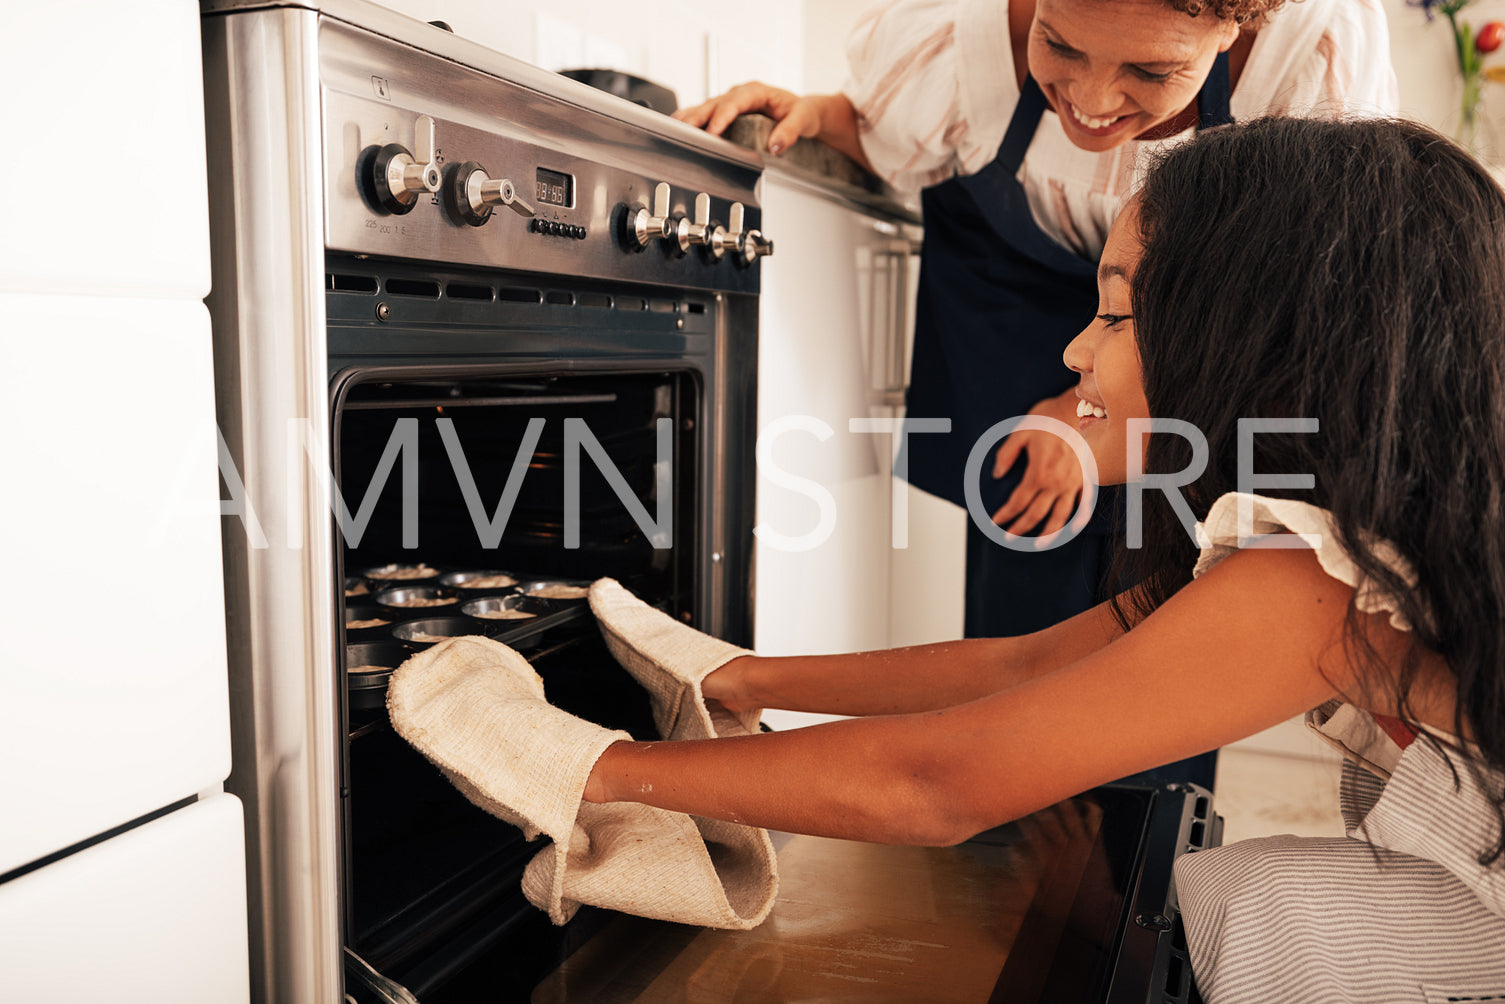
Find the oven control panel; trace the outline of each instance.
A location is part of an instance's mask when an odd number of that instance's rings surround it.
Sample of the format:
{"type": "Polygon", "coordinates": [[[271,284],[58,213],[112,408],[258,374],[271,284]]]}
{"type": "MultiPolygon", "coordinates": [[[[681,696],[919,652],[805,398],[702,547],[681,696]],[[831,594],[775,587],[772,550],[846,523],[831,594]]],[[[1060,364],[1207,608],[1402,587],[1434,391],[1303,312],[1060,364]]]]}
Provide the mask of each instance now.
{"type": "Polygon", "coordinates": [[[739,202],[732,202],[728,211],[729,225],[711,219],[711,197],[702,191],[694,196],[694,216],[673,216],[671,209],[672,189],[664,182],[655,187],[652,208],[640,205],[630,209],[624,220],[624,241],[630,249],[645,249],[655,240],[666,242],[681,255],[699,247],[709,260],[718,261],[729,255],[732,261],[743,266],[752,265],[759,257],[773,254],[773,244],[755,228],[746,227],[746,208],[739,202]]]}
{"type": "Polygon", "coordinates": [[[409,69],[390,41],[330,22],[320,34],[326,239],[328,248],[357,254],[736,292],[758,292],[761,259],[773,254],[773,243],[762,230],[756,188],[762,164],[731,148],[724,159],[673,141],[671,127],[657,133],[453,62],[424,59],[409,69]]]}

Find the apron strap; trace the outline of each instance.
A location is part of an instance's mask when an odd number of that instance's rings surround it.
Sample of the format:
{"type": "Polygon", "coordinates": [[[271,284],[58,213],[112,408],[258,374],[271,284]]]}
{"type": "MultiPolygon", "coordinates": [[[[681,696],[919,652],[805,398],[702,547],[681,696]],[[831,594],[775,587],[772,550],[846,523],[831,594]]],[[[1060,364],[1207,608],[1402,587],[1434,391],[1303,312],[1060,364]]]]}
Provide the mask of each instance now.
{"type": "Polygon", "coordinates": [[[1042,91],[1032,76],[1027,74],[1017,103],[994,163],[1002,167],[1010,178],[1017,174],[1048,103],[1042,91]]]}
{"type": "Polygon", "coordinates": [[[1219,53],[1198,95],[1199,130],[1232,124],[1234,120],[1230,108],[1231,89],[1228,51],[1219,53]]]}

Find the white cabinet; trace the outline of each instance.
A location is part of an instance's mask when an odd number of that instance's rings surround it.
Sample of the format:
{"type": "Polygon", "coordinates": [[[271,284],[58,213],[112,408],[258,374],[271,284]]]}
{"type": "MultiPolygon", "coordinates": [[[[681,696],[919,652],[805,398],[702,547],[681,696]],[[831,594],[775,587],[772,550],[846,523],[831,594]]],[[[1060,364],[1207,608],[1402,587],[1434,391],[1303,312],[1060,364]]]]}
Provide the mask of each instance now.
{"type": "Polygon", "coordinates": [[[212,354],[205,297],[210,281],[204,111],[198,4],[192,0],[80,0],[64,5],[9,3],[0,33],[0,77],[13,149],[0,163],[0,189],[8,193],[0,265],[0,419],[6,429],[4,490],[0,492],[0,638],[0,1000],[242,1002],[248,995],[244,828],[240,802],[222,791],[231,760],[212,354]]]}
{"type": "Polygon", "coordinates": [[[235,797],[221,793],[0,885],[0,1000],[22,1004],[76,1004],[83,1001],[108,1001],[117,1004],[236,1004],[249,1000],[249,987],[245,940],[246,897],[241,804],[235,797]]]}
{"type": "Polygon", "coordinates": [[[5,94],[7,153],[0,160],[0,191],[6,192],[4,238],[0,243],[0,290],[97,295],[203,297],[209,289],[207,185],[198,8],[194,0],[78,0],[64,4],[5,2],[0,20],[0,93],[5,94]]]}
{"type": "MultiPolygon", "coordinates": [[[[912,216],[895,207],[859,201],[772,166],[762,178],[763,229],[775,240],[775,255],[763,261],[758,404],[759,458],[755,592],[755,646],[762,655],[815,654],[885,648],[961,637],[963,623],[964,511],[892,479],[895,437],[859,431],[865,423],[902,418],[902,392],[907,373],[919,231],[912,216]],[[895,546],[895,529],[907,546],[895,546]]],[[[812,718],[774,712],[766,717],[776,727],[808,722],[812,718]]]]}
{"type": "Polygon", "coordinates": [[[211,350],[208,313],[201,301],[0,293],[0,419],[8,430],[6,487],[0,494],[0,540],[8,575],[0,589],[0,633],[6,640],[0,667],[0,801],[9,823],[0,827],[0,874],[221,783],[231,768],[211,350]]]}

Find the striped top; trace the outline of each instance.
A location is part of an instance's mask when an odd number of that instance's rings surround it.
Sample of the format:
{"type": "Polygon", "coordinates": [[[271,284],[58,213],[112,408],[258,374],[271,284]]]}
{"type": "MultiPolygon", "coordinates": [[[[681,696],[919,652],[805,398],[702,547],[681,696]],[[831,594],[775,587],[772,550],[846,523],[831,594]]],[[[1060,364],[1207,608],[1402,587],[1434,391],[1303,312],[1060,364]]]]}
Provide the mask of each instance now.
{"type": "MultiPolygon", "coordinates": [[[[1287,835],[1249,840],[1181,857],[1174,871],[1196,981],[1208,1004],[1266,1004],[1271,1001],[1388,1002],[1505,1001],[1505,864],[1482,867],[1477,858],[1499,835],[1488,789],[1505,790],[1505,778],[1495,771],[1471,769],[1468,749],[1454,737],[1435,732],[1400,748],[1366,711],[1334,700],[1308,714],[1308,724],[1345,754],[1339,806],[1348,832],[1345,838],[1303,838],[1287,835]]],[[[1302,535],[1327,573],[1355,587],[1358,606],[1371,613],[1391,612],[1391,624],[1405,628],[1391,602],[1368,583],[1334,541],[1332,520],[1326,511],[1300,502],[1231,493],[1219,499],[1198,529],[1203,551],[1195,571],[1199,576],[1256,534],[1284,531],[1302,535]]],[[[1389,549],[1393,567],[1409,577],[1410,569],[1389,549]]]]}
{"type": "MultiPolygon", "coordinates": [[[[843,90],[857,110],[860,142],[876,172],[900,191],[913,192],[957,175],[975,173],[995,158],[1019,96],[1004,0],[886,0],[863,15],[848,42],[849,79],[843,90]]],[[[1283,6],[1260,31],[1230,101],[1235,121],[1278,113],[1334,117],[1344,114],[1392,114],[1398,106],[1397,83],[1389,58],[1388,30],[1380,0],[1301,0],[1283,6]]],[[[1019,173],[1038,223],[1055,240],[1090,260],[1099,257],[1112,222],[1135,187],[1143,151],[1161,149],[1193,133],[1151,142],[1133,141],[1101,154],[1074,147],[1053,112],[1044,115],[1019,173]]]]}

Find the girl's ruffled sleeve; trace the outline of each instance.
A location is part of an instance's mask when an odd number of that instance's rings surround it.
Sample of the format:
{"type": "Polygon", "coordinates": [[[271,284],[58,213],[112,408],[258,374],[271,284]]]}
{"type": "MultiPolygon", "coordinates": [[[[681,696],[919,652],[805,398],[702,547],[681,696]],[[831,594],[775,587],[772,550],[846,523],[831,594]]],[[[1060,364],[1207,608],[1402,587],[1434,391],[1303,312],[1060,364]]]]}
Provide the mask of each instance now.
{"type": "MultiPolygon", "coordinates": [[[[1335,527],[1329,512],[1304,502],[1233,492],[1225,494],[1213,504],[1205,521],[1196,525],[1197,538],[1201,551],[1192,575],[1199,578],[1228,556],[1243,548],[1303,547],[1312,549],[1325,573],[1355,588],[1355,605],[1365,613],[1388,613],[1391,625],[1400,630],[1412,629],[1394,597],[1372,580],[1366,577],[1339,545],[1335,527]]],[[[1416,582],[1411,566],[1387,540],[1368,542],[1377,558],[1408,582],[1416,582]]]]}

